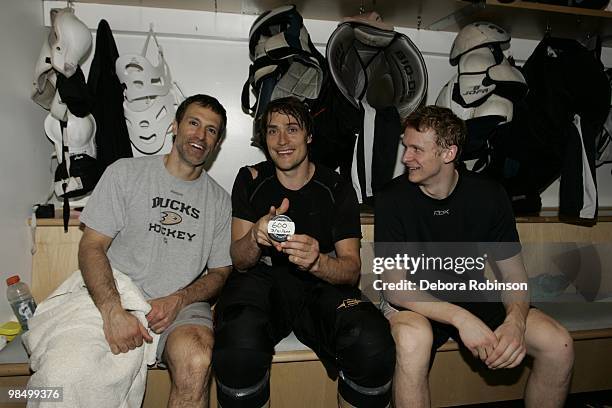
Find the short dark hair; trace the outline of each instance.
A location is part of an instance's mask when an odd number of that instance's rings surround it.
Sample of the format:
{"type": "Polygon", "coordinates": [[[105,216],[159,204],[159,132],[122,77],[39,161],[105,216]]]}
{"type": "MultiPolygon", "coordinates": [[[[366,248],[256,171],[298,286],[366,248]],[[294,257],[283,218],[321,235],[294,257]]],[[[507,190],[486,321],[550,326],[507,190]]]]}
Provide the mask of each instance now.
{"type": "Polygon", "coordinates": [[[220,137],[224,134],[226,128],[227,120],[226,111],[222,104],[215,98],[211,96],[203,94],[196,94],[185,99],[179,106],[176,111],[175,118],[176,122],[180,123],[182,120],[188,107],[192,104],[196,104],[200,106],[211,110],[221,116],[221,120],[220,129],[217,130],[220,137]]]}
{"type": "Polygon", "coordinates": [[[307,105],[294,96],[290,96],[288,97],[280,98],[269,102],[260,120],[260,133],[264,147],[265,145],[265,140],[270,119],[272,113],[279,113],[291,116],[295,118],[299,126],[306,131],[306,135],[311,135],[313,130],[313,120],[307,105]]]}
{"type": "Polygon", "coordinates": [[[420,132],[424,132],[428,130],[433,130],[435,134],[435,144],[442,148],[447,148],[453,145],[457,145],[457,153],[454,162],[458,162],[464,146],[467,136],[467,132],[465,123],[449,109],[444,107],[431,105],[420,107],[409,115],[404,122],[404,130],[410,127],[420,132]]]}

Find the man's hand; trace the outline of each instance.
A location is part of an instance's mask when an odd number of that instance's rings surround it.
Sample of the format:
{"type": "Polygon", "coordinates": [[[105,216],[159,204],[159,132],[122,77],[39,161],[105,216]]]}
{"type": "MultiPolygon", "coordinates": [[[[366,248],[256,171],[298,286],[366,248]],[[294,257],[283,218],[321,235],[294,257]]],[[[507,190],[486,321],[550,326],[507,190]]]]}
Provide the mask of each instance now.
{"type": "Polygon", "coordinates": [[[485,362],[489,368],[493,369],[504,368],[512,368],[518,366],[522,361],[526,354],[526,348],[524,335],[525,331],[525,325],[511,320],[507,320],[496,329],[494,333],[498,339],[498,343],[491,355],[489,355],[485,362]]]}
{"type": "Polygon", "coordinates": [[[456,326],[462,341],[472,354],[484,362],[493,352],[498,343],[498,339],[488,326],[474,315],[466,311],[466,313],[461,317],[456,326]]]}
{"type": "Polygon", "coordinates": [[[287,241],[281,243],[281,247],[283,252],[289,255],[289,261],[296,265],[300,270],[309,271],[318,269],[318,263],[320,259],[319,243],[316,239],[304,234],[296,234],[288,237],[287,241]]]}
{"type": "Polygon", "coordinates": [[[149,302],[151,306],[151,310],[146,317],[150,328],[156,333],[160,333],[167,329],[167,328],[175,319],[179,312],[183,307],[183,299],[177,292],[164,297],[153,299],[149,302]]]}
{"type": "Polygon", "coordinates": [[[268,234],[268,223],[273,216],[285,214],[289,208],[289,200],[285,197],[277,210],[274,206],[271,206],[269,212],[258,220],[253,226],[251,230],[252,237],[259,245],[268,246],[274,246],[279,252],[281,249],[280,243],[277,242],[271,239],[268,234]]]}
{"type": "Polygon", "coordinates": [[[107,341],[113,354],[126,353],[129,351],[141,346],[143,344],[143,340],[149,343],[153,340],[147,330],[136,317],[119,306],[114,306],[108,311],[102,313],[103,321],[103,330],[107,341]]]}

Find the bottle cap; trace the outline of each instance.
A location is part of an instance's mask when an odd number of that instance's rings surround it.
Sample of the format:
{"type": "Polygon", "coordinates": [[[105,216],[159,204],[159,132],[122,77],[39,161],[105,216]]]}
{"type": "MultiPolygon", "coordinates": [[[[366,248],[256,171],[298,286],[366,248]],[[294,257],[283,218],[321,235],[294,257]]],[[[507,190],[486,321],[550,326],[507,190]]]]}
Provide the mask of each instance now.
{"type": "Polygon", "coordinates": [[[17,274],[6,279],[6,282],[8,286],[15,284],[19,282],[20,282],[20,278],[17,274]]]}
{"type": "Polygon", "coordinates": [[[276,215],[269,220],[267,230],[269,237],[278,242],[283,242],[287,240],[288,235],[291,235],[295,233],[295,225],[293,221],[287,216],[283,215],[276,215]]]}
{"type": "Polygon", "coordinates": [[[21,332],[21,327],[19,323],[14,321],[10,321],[0,325],[0,335],[6,336],[7,340],[12,340],[15,336],[21,332]]]}

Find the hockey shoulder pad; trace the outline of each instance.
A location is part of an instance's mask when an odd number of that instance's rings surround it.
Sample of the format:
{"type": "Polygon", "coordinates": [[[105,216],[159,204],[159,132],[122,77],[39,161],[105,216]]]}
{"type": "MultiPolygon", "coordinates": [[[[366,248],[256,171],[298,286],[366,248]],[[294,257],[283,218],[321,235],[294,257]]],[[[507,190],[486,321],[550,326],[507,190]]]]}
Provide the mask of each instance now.
{"type": "Polygon", "coordinates": [[[506,60],[504,60],[501,64],[490,67],[487,71],[483,84],[491,84],[496,86],[495,90],[495,94],[508,99],[515,103],[520,100],[526,95],[528,90],[528,86],[524,77],[520,71],[506,60]]]}

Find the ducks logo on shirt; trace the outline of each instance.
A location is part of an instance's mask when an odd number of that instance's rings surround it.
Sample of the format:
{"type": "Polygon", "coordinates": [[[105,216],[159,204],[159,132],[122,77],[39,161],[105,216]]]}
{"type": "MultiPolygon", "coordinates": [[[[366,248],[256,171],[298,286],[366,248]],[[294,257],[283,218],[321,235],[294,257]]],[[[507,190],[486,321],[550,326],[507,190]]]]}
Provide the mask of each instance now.
{"type": "Polygon", "coordinates": [[[160,221],[161,225],[174,225],[178,224],[182,222],[182,217],[178,214],[174,212],[168,211],[162,211],[161,213],[162,217],[160,221]]]}

